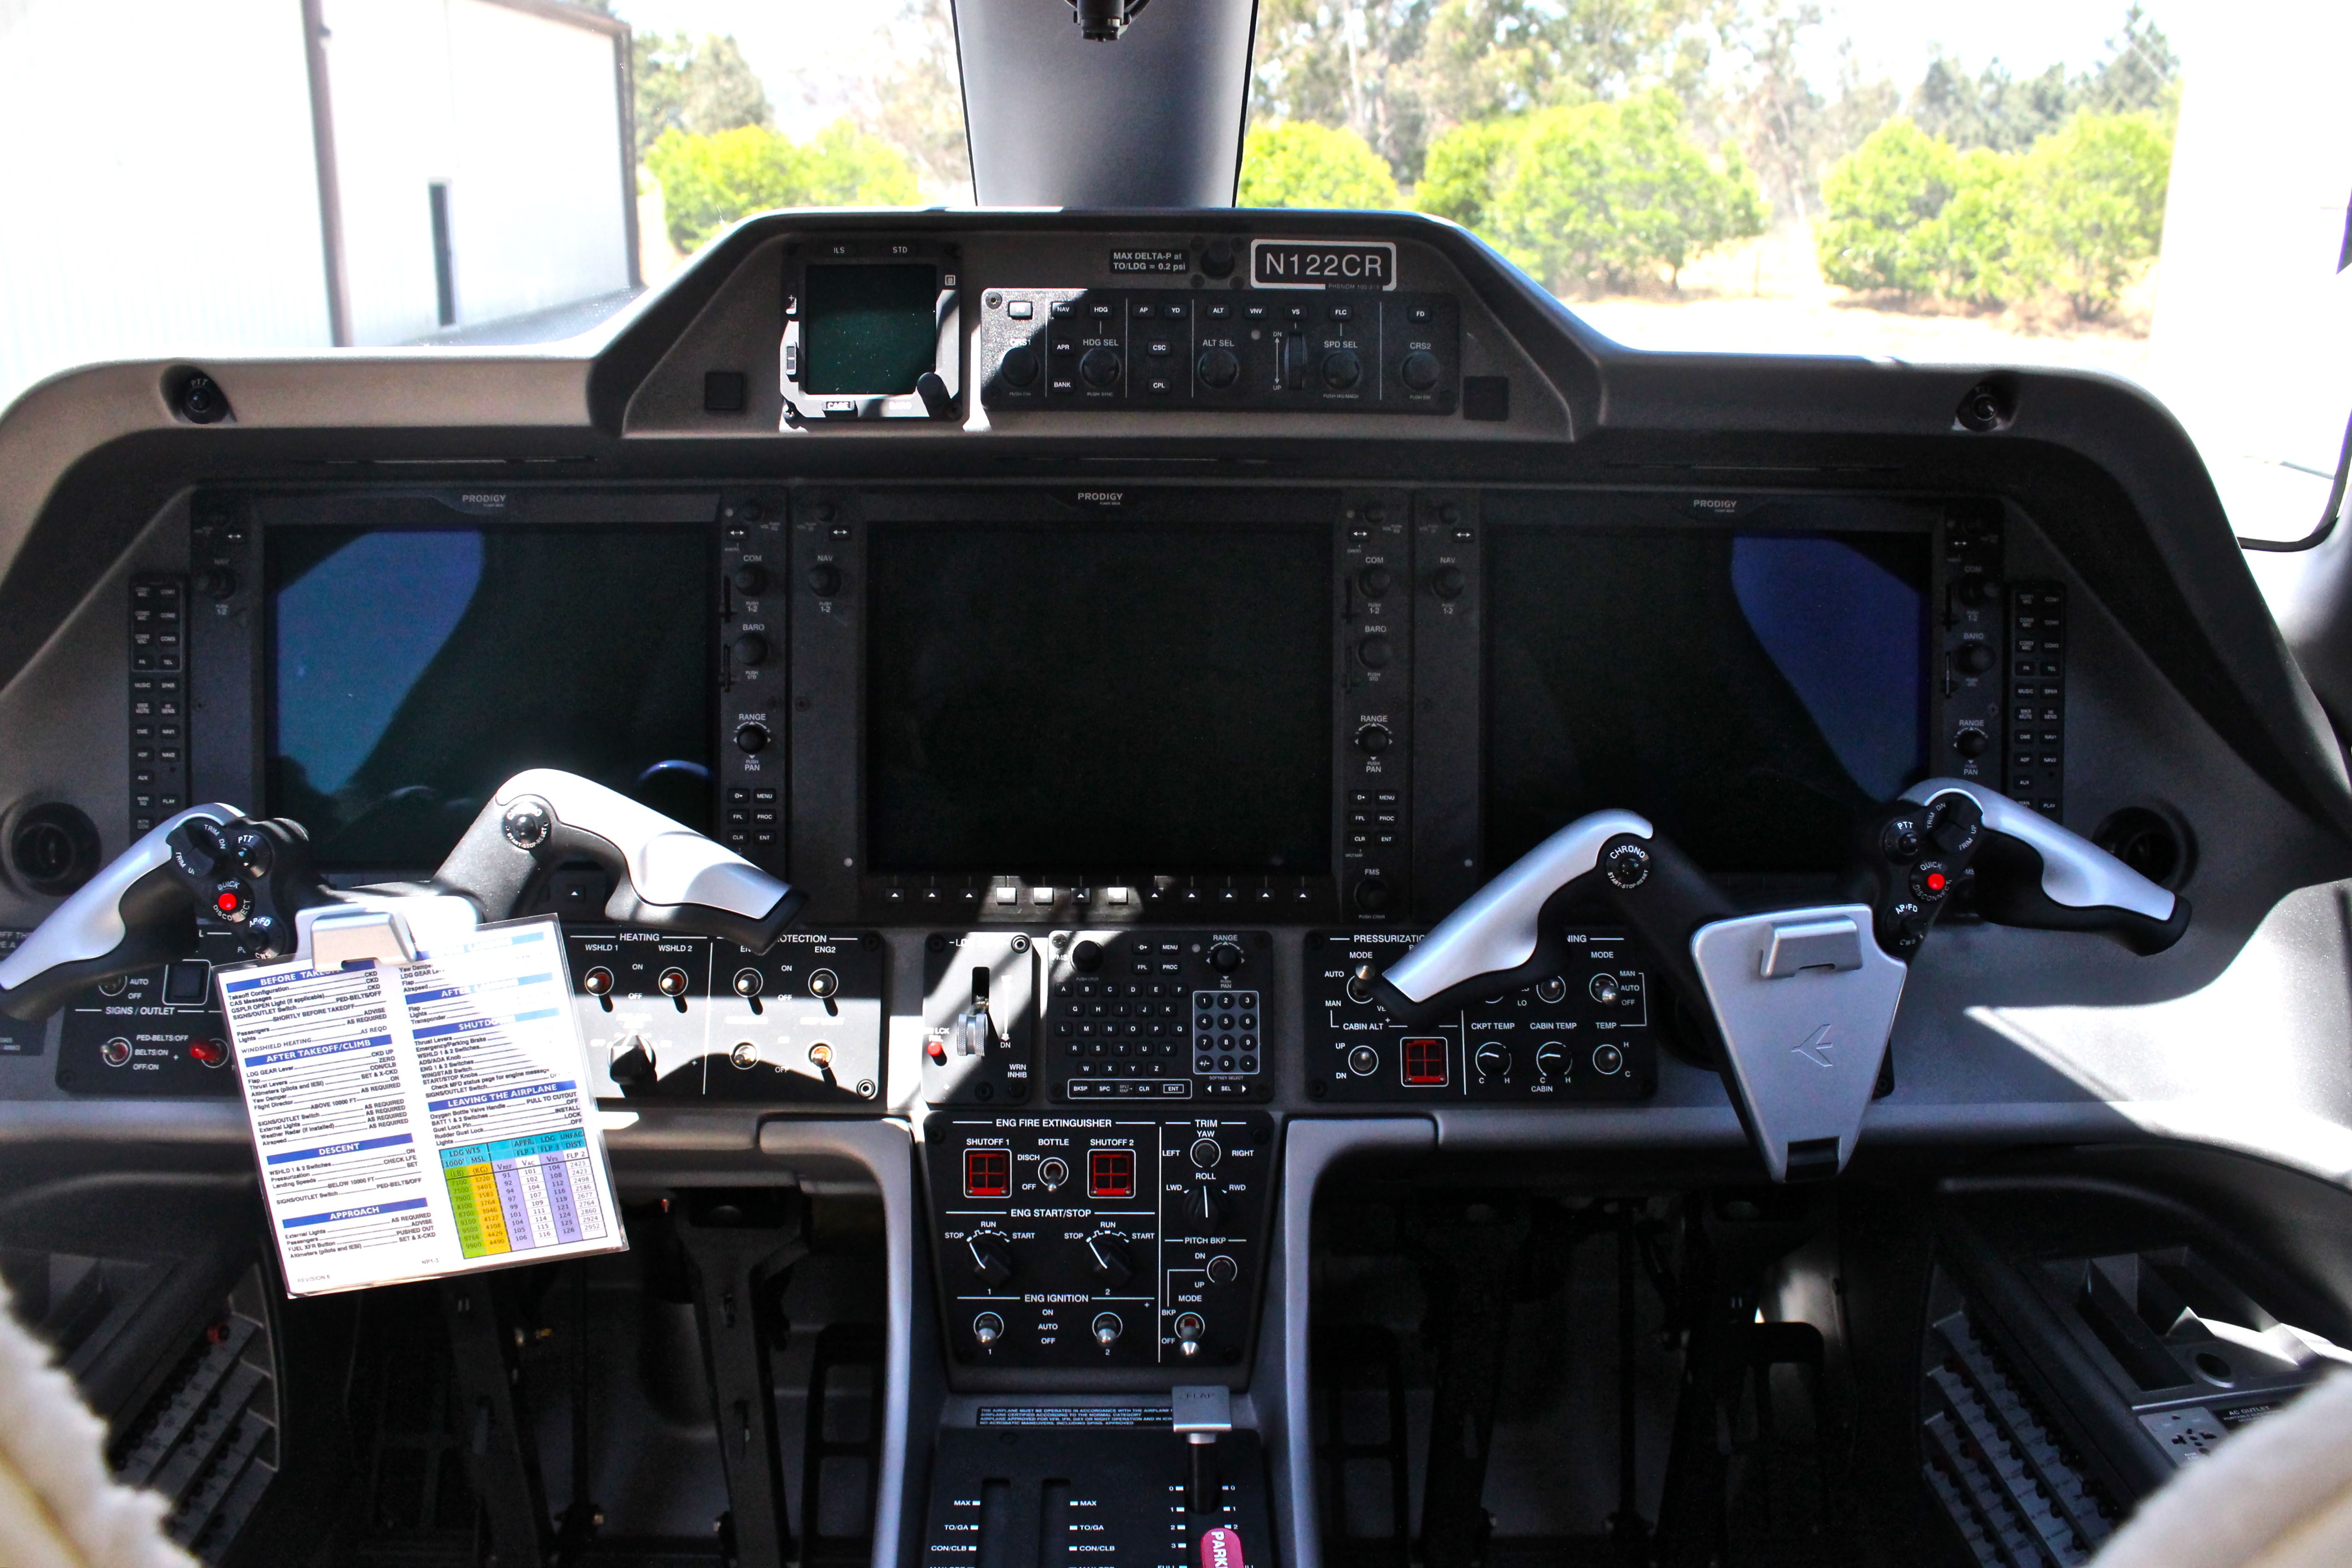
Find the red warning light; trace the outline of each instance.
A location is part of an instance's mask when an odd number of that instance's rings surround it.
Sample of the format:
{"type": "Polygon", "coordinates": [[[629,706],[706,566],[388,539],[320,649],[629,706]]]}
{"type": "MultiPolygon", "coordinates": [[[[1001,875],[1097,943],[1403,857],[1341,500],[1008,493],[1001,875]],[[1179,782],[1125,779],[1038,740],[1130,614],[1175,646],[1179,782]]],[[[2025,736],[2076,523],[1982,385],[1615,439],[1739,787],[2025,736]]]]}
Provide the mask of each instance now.
{"type": "Polygon", "coordinates": [[[215,901],[217,909],[224,915],[234,914],[241,907],[243,901],[239,894],[234,890],[225,890],[218,894],[215,901]]]}
{"type": "Polygon", "coordinates": [[[1942,872],[1929,872],[1925,878],[1926,889],[1930,893],[1939,893],[1945,890],[1948,879],[1942,872]]]}

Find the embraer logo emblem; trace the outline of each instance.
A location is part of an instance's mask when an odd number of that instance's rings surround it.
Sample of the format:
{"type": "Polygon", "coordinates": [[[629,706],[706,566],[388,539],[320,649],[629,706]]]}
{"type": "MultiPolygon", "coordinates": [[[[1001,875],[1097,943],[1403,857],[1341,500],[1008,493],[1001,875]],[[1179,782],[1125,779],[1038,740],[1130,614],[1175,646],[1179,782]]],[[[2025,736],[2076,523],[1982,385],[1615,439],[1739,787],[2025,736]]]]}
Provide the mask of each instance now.
{"type": "Polygon", "coordinates": [[[1801,1043],[1792,1048],[1792,1053],[1800,1055],[1823,1068],[1834,1066],[1830,1054],[1834,1045],[1832,1025],[1824,1024],[1818,1029],[1801,1043]]]}

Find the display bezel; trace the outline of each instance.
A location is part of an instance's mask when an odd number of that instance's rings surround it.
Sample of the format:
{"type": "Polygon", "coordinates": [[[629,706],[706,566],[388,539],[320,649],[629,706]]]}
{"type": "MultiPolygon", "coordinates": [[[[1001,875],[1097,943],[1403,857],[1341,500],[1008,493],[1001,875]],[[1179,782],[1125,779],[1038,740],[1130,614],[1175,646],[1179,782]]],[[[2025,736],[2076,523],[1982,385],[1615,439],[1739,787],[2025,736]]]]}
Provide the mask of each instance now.
{"type": "Polygon", "coordinates": [[[803,390],[808,329],[809,269],[815,267],[932,266],[937,272],[932,367],[951,405],[962,392],[960,246],[930,241],[883,237],[831,239],[787,246],[783,280],[783,329],[778,352],[783,428],[840,421],[934,418],[948,411],[936,409],[917,391],[895,392],[885,389],[814,392],[803,390]]]}

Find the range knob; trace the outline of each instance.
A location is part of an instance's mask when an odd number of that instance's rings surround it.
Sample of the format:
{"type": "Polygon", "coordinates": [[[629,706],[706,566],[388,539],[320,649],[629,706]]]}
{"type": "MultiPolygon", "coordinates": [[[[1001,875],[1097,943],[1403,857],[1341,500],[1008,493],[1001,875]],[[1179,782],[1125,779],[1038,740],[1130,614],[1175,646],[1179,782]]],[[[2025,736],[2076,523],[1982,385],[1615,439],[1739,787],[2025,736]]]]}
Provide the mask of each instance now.
{"type": "Polygon", "coordinates": [[[1089,1238],[1087,1243],[1092,1270],[1108,1285],[1115,1288],[1127,1282],[1134,1272],[1131,1251],[1126,1237],[1116,1233],[1101,1232],[1089,1238]]]}
{"type": "Polygon", "coordinates": [[[771,647],[766,636],[757,632],[746,632],[736,638],[731,644],[731,651],[737,663],[745,668],[754,667],[762,664],[770,657],[771,647]]]}
{"type": "Polygon", "coordinates": [[[1371,565],[1362,569],[1359,575],[1359,585],[1368,599],[1379,600],[1389,592],[1393,583],[1393,575],[1386,566],[1371,565]]]}
{"type": "Polygon", "coordinates": [[[1369,755],[1377,756],[1391,750],[1394,739],[1393,733],[1386,724],[1368,723],[1359,727],[1353,738],[1353,744],[1360,750],[1369,755]]]}
{"type": "Polygon", "coordinates": [[[1570,1054],[1563,1042],[1555,1040],[1538,1042],[1534,1058],[1537,1072],[1546,1078],[1564,1077],[1570,1070],[1570,1054]]]}
{"type": "Polygon", "coordinates": [[[1026,388],[1034,383],[1040,371],[1040,361],[1034,350],[1026,345],[1018,345],[1005,351],[1000,361],[1000,374],[1006,384],[1017,388],[1026,388]]]}
{"type": "Polygon", "coordinates": [[[827,562],[821,562],[811,568],[805,578],[808,586],[816,598],[831,599],[838,595],[843,586],[843,575],[837,565],[827,562]]]}
{"type": "Polygon", "coordinates": [[[1120,377],[1121,367],[1120,357],[1116,350],[1104,346],[1098,346],[1087,350],[1079,362],[1078,370],[1080,377],[1088,386],[1097,389],[1108,389],[1116,385],[1120,377]]]}
{"type": "Polygon", "coordinates": [[[1488,1040],[1480,1043],[1474,1052],[1474,1061],[1480,1077],[1494,1078],[1507,1076],[1510,1065],[1510,1056],[1507,1048],[1497,1041],[1488,1040]]]}
{"type": "Polygon", "coordinates": [[[1972,758],[1982,756],[1990,747],[1990,738],[1984,729],[1972,727],[1960,729],[1954,737],[1955,747],[1963,757],[1972,758]]]}
{"type": "Polygon", "coordinates": [[[1243,951],[1237,945],[1230,942],[1218,942],[1212,946],[1208,956],[1211,966],[1220,974],[1230,974],[1239,969],[1244,961],[1243,951]]]}
{"type": "Polygon", "coordinates": [[[1205,1231],[1215,1225],[1223,1217],[1224,1210],[1219,1197],[1212,1186],[1204,1182],[1193,1186],[1188,1191],[1185,1207],[1186,1218],[1197,1229],[1205,1231]]]}
{"type": "Polygon", "coordinates": [[[1196,368],[1198,378],[1203,386],[1215,390],[1227,390],[1237,382],[1241,371],[1241,364],[1237,356],[1228,348],[1215,347],[1206,350],[1200,356],[1196,368]]]}
{"type": "Polygon", "coordinates": [[[1004,1237],[994,1231],[982,1230],[974,1233],[967,1239],[972,1272],[992,1288],[1004,1284],[1014,1274],[1014,1260],[1009,1243],[1004,1237]]]}
{"type": "Polygon", "coordinates": [[[749,596],[757,596],[764,591],[771,580],[765,566],[753,562],[740,564],[731,573],[730,580],[737,592],[749,596]]]}
{"type": "Polygon", "coordinates": [[[1459,566],[1448,564],[1438,568],[1431,573],[1429,580],[1431,590],[1439,600],[1450,601],[1460,597],[1466,590],[1466,575],[1459,566]]]}
{"type": "Polygon", "coordinates": [[[1995,652],[1984,642],[1972,642],[1963,645],[1958,653],[1958,661],[1963,672],[1969,674],[1981,674],[1990,670],[1995,663],[1995,652]]]}
{"type": "Polygon", "coordinates": [[[1355,350],[1342,349],[1328,353],[1321,361],[1320,375],[1324,385],[1330,390],[1343,392],[1354,389],[1361,380],[1362,369],[1360,358],[1355,350]]]}
{"type": "Polygon", "coordinates": [[[734,732],[733,742],[739,750],[748,755],[755,755],[766,749],[772,742],[772,734],[764,723],[751,721],[739,725],[734,732]]]}
{"type": "Polygon", "coordinates": [[[1089,939],[1080,941],[1072,948],[1070,956],[1072,966],[1080,972],[1090,974],[1099,971],[1103,961],[1103,949],[1099,943],[1089,939]]]}
{"type": "Polygon", "coordinates": [[[1414,350],[1406,354],[1399,363],[1399,378],[1410,391],[1426,392],[1436,386],[1441,377],[1441,365],[1435,355],[1428,350],[1414,350]]]}

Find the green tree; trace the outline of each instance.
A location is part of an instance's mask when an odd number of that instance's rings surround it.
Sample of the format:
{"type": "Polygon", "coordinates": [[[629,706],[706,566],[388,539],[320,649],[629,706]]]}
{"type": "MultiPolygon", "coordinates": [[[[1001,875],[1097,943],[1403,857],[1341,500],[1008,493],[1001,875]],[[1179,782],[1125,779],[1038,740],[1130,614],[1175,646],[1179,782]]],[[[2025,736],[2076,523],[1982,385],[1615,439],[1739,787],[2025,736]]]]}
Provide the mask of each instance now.
{"type": "Polygon", "coordinates": [[[1948,142],[1927,135],[1907,118],[1897,118],[1874,131],[1855,152],[1835,164],[1822,183],[1825,218],[1815,230],[1816,247],[1822,274],[1832,282],[1858,290],[1889,290],[1907,296],[1928,292],[1943,275],[1943,235],[1937,223],[1954,193],[1959,175],[1958,157],[1948,142]]]}
{"type": "Polygon", "coordinates": [[[913,166],[897,148],[838,120],[803,145],[765,126],[743,126],[698,136],[672,127],[647,152],[646,165],[661,184],[670,240],[679,252],[692,252],[724,227],[744,216],[776,207],[909,204],[919,198],[913,166]]]}
{"type": "Polygon", "coordinates": [[[639,32],[632,39],[635,129],[640,160],[668,130],[700,135],[769,123],[772,110],[762,86],[731,36],[707,35],[698,42],[684,33],[639,32]]]}
{"type": "Polygon", "coordinates": [[[1252,129],[1246,139],[1237,199],[1240,206],[1306,208],[1394,208],[1402,204],[1399,189],[1386,162],[1357,133],[1307,121],[1287,121],[1252,129]]]}
{"type": "Polygon", "coordinates": [[[1504,124],[1458,128],[1431,148],[1431,170],[1443,175],[1423,196],[1424,207],[1476,225],[1506,256],[1557,291],[1587,292],[1622,287],[1663,267],[1675,287],[1683,266],[1709,248],[1762,231],[1762,202],[1754,179],[1734,147],[1720,162],[1710,160],[1687,133],[1675,93],[1660,87],[1626,100],[1549,109],[1504,124]]]}
{"type": "Polygon", "coordinates": [[[1949,199],[1920,235],[1923,246],[1934,256],[1940,292],[1951,298],[1983,305],[1997,304],[2032,292],[2035,286],[2017,252],[2023,194],[2020,176],[2022,159],[1979,146],[1959,153],[1952,167],[1952,188],[1949,199]]]}
{"type": "Polygon", "coordinates": [[[2126,285],[2160,245],[2171,155],[2171,139],[2157,111],[2125,114],[2077,113],[2059,132],[2035,144],[2018,170],[2020,275],[2025,281],[2056,288],[2081,319],[2096,319],[2116,306],[2126,285]]]}

